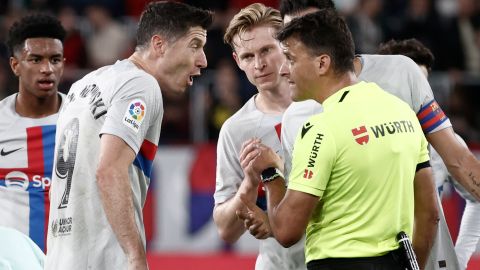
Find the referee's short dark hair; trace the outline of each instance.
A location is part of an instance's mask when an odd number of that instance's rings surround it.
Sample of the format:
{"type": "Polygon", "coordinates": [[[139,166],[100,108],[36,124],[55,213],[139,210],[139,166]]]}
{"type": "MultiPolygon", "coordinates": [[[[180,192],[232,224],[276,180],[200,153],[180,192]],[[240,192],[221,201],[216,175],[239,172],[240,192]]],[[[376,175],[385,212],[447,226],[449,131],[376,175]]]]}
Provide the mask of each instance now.
{"type": "Polygon", "coordinates": [[[153,36],[157,34],[162,35],[167,41],[173,41],[187,33],[191,27],[199,26],[205,29],[209,28],[213,21],[213,14],[211,11],[205,10],[182,3],[170,1],[158,1],[156,2],[152,2],[147,5],[142,14],[138,25],[136,38],[137,40],[137,47],[145,47],[153,36]]]}
{"type": "Polygon", "coordinates": [[[333,69],[337,74],[346,72],[353,71],[354,47],[353,39],[345,21],[334,9],[323,9],[322,10],[309,14],[294,19],[281,30],[277,33],[277,39],[282,42],[290,37],[297,39],[307,48],[309,54],[315,57],[324,54],[328,54],[331,59],[333,69]]]}
{"type": "Polygon", "coordinates": [[[25,40],[29,38],[46,38],[59,39],[63,44],[66,34],[66,32],[58,19],[50,15],[42,13],[38,13],[34,14],[28,15],[16,22],[10,27],[6,43],[11,57],[16,52],[23,47],[25,40]]]}

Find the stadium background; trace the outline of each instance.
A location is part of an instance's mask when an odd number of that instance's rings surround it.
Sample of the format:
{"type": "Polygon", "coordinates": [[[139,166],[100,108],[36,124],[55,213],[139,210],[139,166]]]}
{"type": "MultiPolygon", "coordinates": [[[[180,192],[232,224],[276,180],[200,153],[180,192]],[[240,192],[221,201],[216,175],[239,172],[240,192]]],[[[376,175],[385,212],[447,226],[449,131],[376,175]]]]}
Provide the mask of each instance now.
{"type": "MultiPolygon", "coordinates": [[[[148,257],[151,269],[253,269],[258,243],[248,235],[244,235],[235,245],[228,245],[219,239],[211,217],[215,184],[215,149],[218,132],[223,122],[256,92],[232,61],[230,49],[222,43],[223,31],[233,15],[241,8],[256,1],[246,0],[217,1],[213,0],[185,0],[184,2],[216,11],[216,18],[213,26],[208,33],[206,51],[209,67],[184,95],[175,95],[164,93],[165,112],[160,143],[154,165],[154,174],[145,209],[145,218],[148,242],[148,257]]],[[[379,44],[390,39],[418,38],[432,50],[436,58],[435,66],[429,79],[436,98],[452,121],[454,128],[467,142],[472,151],[480,155],[480,107],[476,105],[480,99],[480,0],[334,0],[338,9],[345,15],[353,33],[358,53],[374,53],[379,44]]],[[[41,10],[53,13],[61,20],[68,33],[65,43],[65,54],[67,61],[60,91],[67,92],[71,83],[93,69],[130,55],[134,47],[134,33],[139,14],[148,0],[0,0],[0,99],[17,91],[19,83],[13,76],[8,64],[8,53],[3,43],[8,29],[13,22],[26,13],[41,10]]],[[[454,242],[457,235],[464,202],[448,184],[442,199],[446,216],[454,242]]],[[[472,258],[468,270],[480,269],[480,252],[472,258]]],[[[278,7],[278,0],[259,1],[269,6],[278,7]]]]}

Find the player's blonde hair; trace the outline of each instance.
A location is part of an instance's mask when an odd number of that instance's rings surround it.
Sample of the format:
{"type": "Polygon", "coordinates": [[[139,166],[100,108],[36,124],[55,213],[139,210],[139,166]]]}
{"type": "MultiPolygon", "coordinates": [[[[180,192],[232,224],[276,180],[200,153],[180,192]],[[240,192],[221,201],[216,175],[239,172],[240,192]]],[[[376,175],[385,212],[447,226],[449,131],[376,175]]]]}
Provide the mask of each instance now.
{"type": "Polygon", "coordinates": [[[263,4],[259,3],[254,3],[240,10],[233,18],[230,22],[228,26],[224,35],[224,42],[230,45],[235,52],[235,46],[234,37],[237,35],[241,35],[245,32],[250,30],[254,27],[259,26],[266,26],[271,27],[278,30],[283,26],[283,22],[279,11],[271,7],[267,7],[263,4]]]}

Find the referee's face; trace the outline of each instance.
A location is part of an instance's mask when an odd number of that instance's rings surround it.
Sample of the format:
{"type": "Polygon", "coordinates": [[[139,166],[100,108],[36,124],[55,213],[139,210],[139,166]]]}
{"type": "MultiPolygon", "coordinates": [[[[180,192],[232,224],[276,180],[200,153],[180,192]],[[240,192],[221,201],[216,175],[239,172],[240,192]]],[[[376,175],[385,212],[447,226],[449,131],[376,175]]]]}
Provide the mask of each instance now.
{"type": "Polygon", "coordinates": [[[315,99],[315,91],[317,87],[315,63],[312,56],[309,54],[307,48],[297,38],[290,37],[282,42],[282,50],[286,57],[286,61],[282,66],[280,72],[282,76],[286,77],[290,87],[292,98],[295,101],[300,101],[308,99],[315,99]]]}

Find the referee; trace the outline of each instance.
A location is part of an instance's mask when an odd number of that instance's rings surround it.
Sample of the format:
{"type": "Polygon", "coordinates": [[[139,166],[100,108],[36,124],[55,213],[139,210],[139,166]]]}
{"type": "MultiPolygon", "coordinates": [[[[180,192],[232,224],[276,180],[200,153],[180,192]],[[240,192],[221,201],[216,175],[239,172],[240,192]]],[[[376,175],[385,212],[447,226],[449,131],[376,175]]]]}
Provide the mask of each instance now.
{"type": "MultiPolygon", "coordinates": [[[[423,268],[436,231],[438,215],[435,189],[431,173],[426,140],[416,116],[406,103],[384,91],[374,83],[358,82],[353,70],[354,45],[349,31],[344,21],[332,10],[324,10],[295,19],[277,34],[288,61],[280,72],[289,79],[293,100],[313,99],[323,105],[324,112],[312,117],[305,123],[297,136],[293,152],[292,170],[287,192],[281,174],[282,161],[272,150],[265,146],[254,142],[244,148],[240,157],[242,164],[248,164],[249,169],[259,174],[267,190],[269,222],[274,236],[283,246],[289,247],[298,241],[306,230],[306,259],[308,269],[383,269],[387,270],[403,269],[399,264],[399,246],[395,238],[398,232],[403,231],[414,238],[414,242],[421,243],[421,248],[416,248],[419,264],[423,268]]],[[[255,206],[247,202],[250,210],[255,206]]]]}

